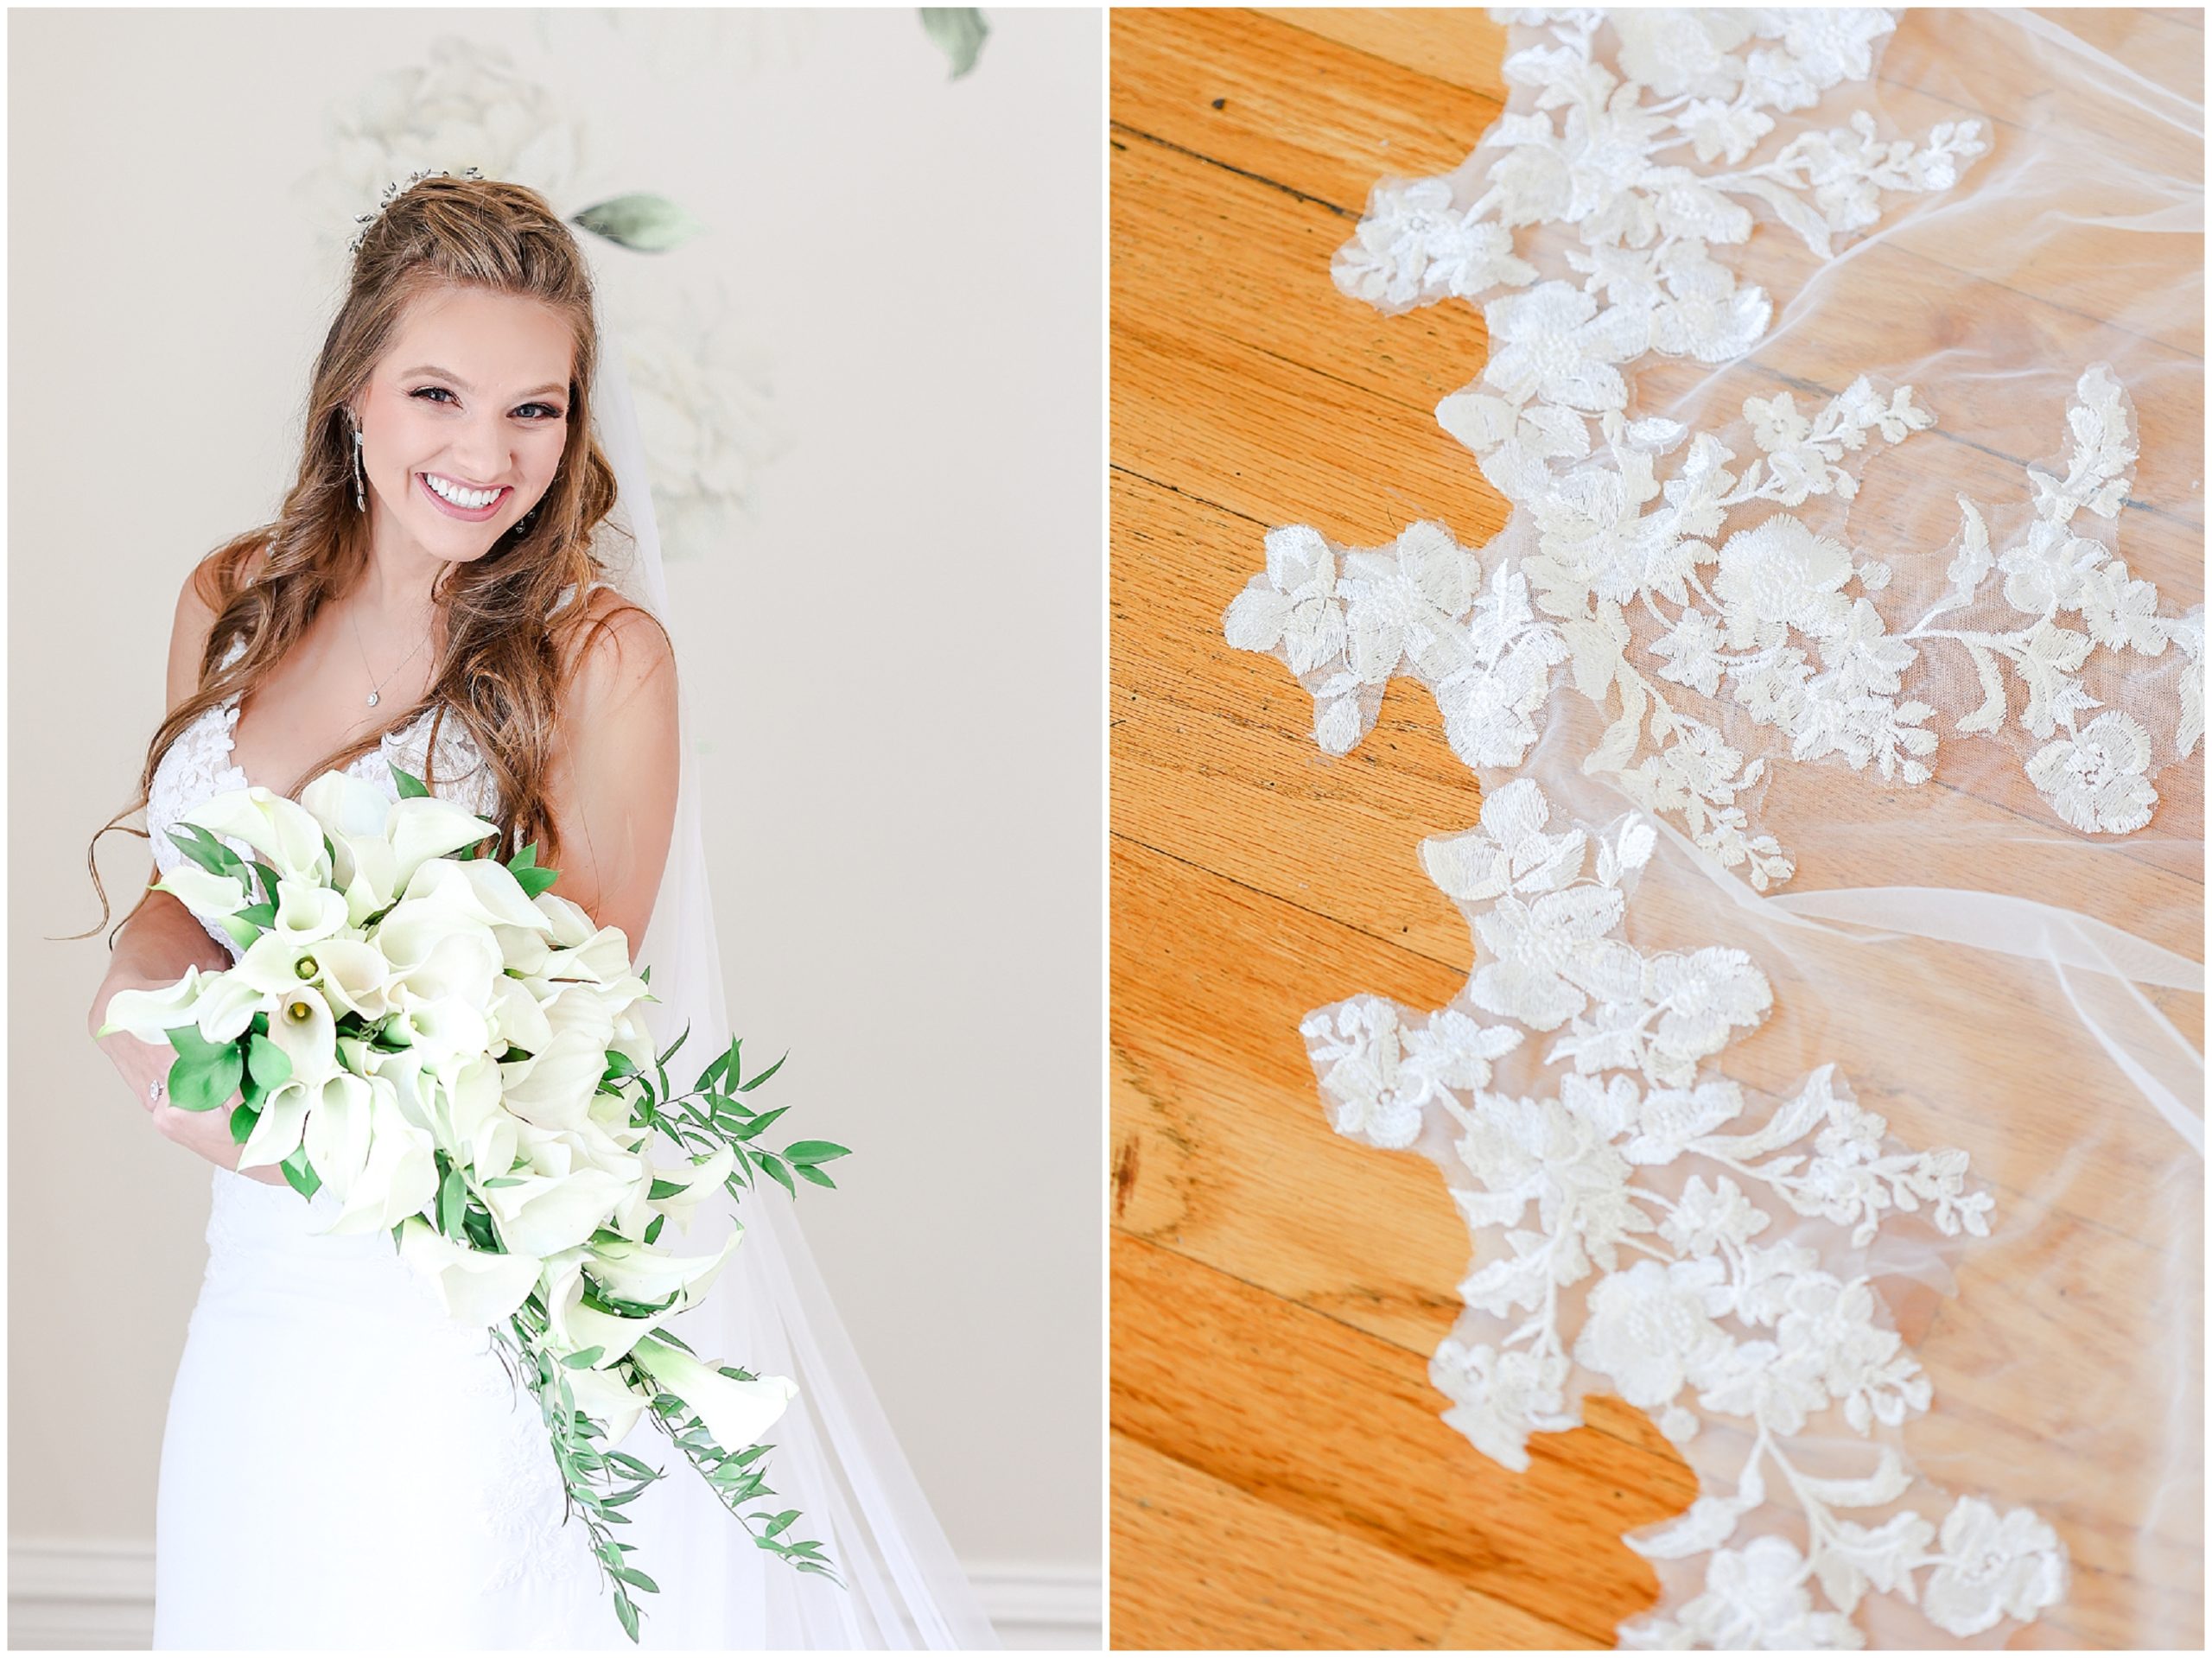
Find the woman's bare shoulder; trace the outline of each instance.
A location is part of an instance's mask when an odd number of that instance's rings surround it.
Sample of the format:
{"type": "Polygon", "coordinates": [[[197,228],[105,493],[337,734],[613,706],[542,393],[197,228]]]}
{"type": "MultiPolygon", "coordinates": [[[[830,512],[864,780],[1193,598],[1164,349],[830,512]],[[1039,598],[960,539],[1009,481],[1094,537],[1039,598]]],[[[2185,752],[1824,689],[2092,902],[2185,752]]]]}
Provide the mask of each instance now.
{"type": "Polygon", "coordinates": [[[572,647],[571,695],[584,708],[626,703],[635,691],[661,680],[674,681],[673,647],[664,626],[651,612],[612,588],[600,587],[586,594],[583,618],[572,647]]]}
{"type": "Polygon", "coordinates": [[[181,585],[175,608],[167,677],[168,707],[173,708],[197,689],[209,632],[232,595],[253,579],[265,562],[266,550],[257,540],[241,549],[234,543],[215,549],[197,561],[181,585]]]}

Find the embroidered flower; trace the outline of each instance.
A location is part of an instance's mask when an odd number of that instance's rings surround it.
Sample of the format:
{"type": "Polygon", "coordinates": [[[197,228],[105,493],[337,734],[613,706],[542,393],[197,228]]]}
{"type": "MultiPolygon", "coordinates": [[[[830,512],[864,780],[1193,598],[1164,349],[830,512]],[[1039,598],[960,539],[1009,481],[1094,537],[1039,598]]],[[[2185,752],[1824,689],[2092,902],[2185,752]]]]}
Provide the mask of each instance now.
{"type": "Polygon", "coordinates": [[[1588,1313],[1574,1350],[1577,1361],[1611,1377],[1624,1401],[1644,1408],[1662,1406],[1672,1401],[1686,1382],[1710,1374],[1733,1344],[1707,1312],[1707,1292],[1722,1275],[1719,1263],[1708,1261],[1671,1263],[1644,1260],[1601,1280],[1590,1293],[1588,1313]]]}
{"type": "Polygon", "coordinates": [[[1686,1637],[1680,1644],[1720,1649],[1774,1649],[1859,1648],[1866,1637],[1849,1620],[1832,1612],[1814,1613],[1807,1585],[1812,1571],[1796,1547],[1782,1537],[1764,1535],[1741,1548],[1716,1550],[1708,1564],[1704,1591],[1683,1607],[1676,1625],[1686,1637]]]}
{"type": "Polygon", "coordinates": [[[1224,623],[1228,643],[1239,649],[1264,651],[1282,646],[1293,672],[1304,677],[1339,656],[1346,637],[1343,602],[1336,592],[1337,569],[1333,554],[1318,532],[1303,525],[1270,530],[1265,538],[1267,569],[1264,582],[1256,581],[1235,598],[1224,623]]]}
{"type": "Polygon", "coordinates": [[[1816,636],[1840,628],[1850,607],[1840,592],[1853,574],[1850,551],[1840,543],[1815,533],[1793,517],[1777,514],[1754,528],[1737,532],[1719,549],[1719,568],[1713,590],[1727,607],[1728,638],[1736,648],[1780,643],[1779,629],[1789,627],[1816,636]]]}
{"type": "Polygon", "coordinates": [[[1620,38],[1619,64],[1624,73],[1662,98],[1685,93],[1730,96],[1742,79],[1742,62],[1732,54],[1751,35],[1751,15],[1744,11],[1700,10],[1620,10],[1610,17],[1620,38]]]}
{"type": "Polygon", "coordinates": [[[1477,219],[1475,206],[1455,207],[1449,179],[1430,178],[1376,187],[1355,237],[1338,255],[1334,275],[1343,292],[1383,307],[1409,307],[1449,295],[1468,299],[1496,285],[1522,285],[1535,280],[1535,268],[1514,256],[1511,233],[1503,224],[1477,219]]]}
{"type": "Polygon", "coordinates": [[[1709,1256],[1723,1247],[1737,1249],[1770,1224],[1770,1216],[1753,1204],[1733,1180],[1723,1175],[1710,1187],[1700,1176],[1692,1176],[1661,1225],[1662,1236],[1687,1257],[1709,1256]]]}
{"type": "Polygon", "coordinates": [[[1694,1089],[1654,1089],[1644,1096],[1636,1117],[1636,1133],[1623,1150],[1628,1160],[1637,1165],[1660,1165],[1672,1162],[1697,1140],[1734,1120],[1743,1110],[1741,1090],[1734,1083],[1724,1080],[1700,1084],[1694,1089]]]}
{"type": "Polygon", "coordinates": [[[1510,892],[1536,895],[1562,888],[1580,874],[1586,854],[1587,836],[1577,828],[1556,835],[1543,833],[1551,808],[1540,786],[1531,778],[1515,779],[1483,799],[1478,828],[1459,835],[1433,837],[1421,844],[1425,871],[1445,894],[1463,904],[1494,899],[1510,892]]]}
{"type": "Polygon", "coordinates": [[[2157,791],[2144,776],[2152,753],[2148,734],[2136,720],[2124,711],[2108,710],[2072,735],[2045,745],[2026,763],[2026,775],[2063,820],[2083,833],[2129,833],[2148,823],[2158,800],[2157,791]]]}
{"type": "Polygon", "coordinates": [[[1402,1034],[1396,1007],[1378,997],[1357,997],[1338,1007],[1332,1020],[1326,1011],[1311,1015],[1300,1027],[1314,1059],[1329,1064],[1321,1084],[1332,1101],[1332,1123],[1337,1132],[1390,1150],[1411,1146],[1420,1134],[1431,1080],[1418,1074],[1401,1079],[1402,1034]]]}
{"type": "Polygon", "coordinates": [[[1501,1352],[1487,1344],[1470,1346],[1448,1337],[1438,1349],[1428,1369],[1432,1383],[1455,1402],[1443,1419],[1484,1454],[1508,1469],[1525,1472],[1530,1464],[1525,1444],[1532,1428],[1557,1429],[1574,1425],[1566,1410],[1563,1391],[1568,1366],[1562,1356],[1541,1356],[1522,1350],[1501,1352]]]}
{"type": "Polygon", "coordinates": [[[2031,524],[2025,542],[1999,556],[1997,565],[2007,574],[2003,590],[2007,604],[2031,615],[2045,616],[2078,606],[2085,578],[2106,559],[2107,550],[2101,543],[2076,537],[2063,524],[2039,518],[2031,524]]]}
{"type": "Polygon", "coordinates": [[[1550,486],[1552,460],[1585,460],[1592,451],[1586,417],[1576,411],[1542,403],[1515,403],[1484,393],[1463,391],[1442,398],[1434,412],[1441,428],[1475,454],[1484,474],[1508,499],[1518,503],[1540,494],[1550,486]]]}
{"type": "Polygon", "coordinates": [[[1961,1498],[1942,1522],[1939,1540],[1942,1553],[1923,1592],[1923,1609],[1929,1619],[1948,1633],[1961,1637],[1981,1634],[2005,1617],[2026,1620],[2063,1599],[2068,1575],[2065,1555],[2052,1528],[2026,1509],[2015,1509],[2000,1518],[1989,1504],[1972,1496],[1961,1498]]]}
{"type": "Polygon", "coordinates": [[[1618,975],[1624,954],[1633,971],[1634,951],[1624,943],[1605,938],[1622,914],[1623,900],[1617,890],[1585,886],[1539,896],[1532,904],[1508,895],[1476,921],[1478,935],[1497,959],[1477,970],[1469,989],[1473,1001],[1488,1011],[1511,1017],[1537,1031],[1554,1030],[1589,1005],[1586,981],[1596,976],[1618,975]]]}
{"type": "Polygon", "coordinates": [[[1426,1099],[1446,1089],[1465,1092],[1486,1087],[1491,1080],[1491,1062],[1516,1049],[1523,1040],[1522,1033],[1506,1026],[1482,1026],[1463,1013],[1449,1009],[1435,1013],[1423,1029],[1404,1031],[1399,1074],[1426,1099]]]}
{"type": "Polygon", "coordinates": [[[1616,365],[1643,353],[1649,346],[1649,314],[1630,307],[1614,306],[1600,314],[1596,298],[1561,281],[1552,281],[1517,295],[1491,302],[1484,309],[1494,351],[1482,377],[1518,403],[1532,397],[1593,413],[1625,407],[1627,385],[1616,365]]]}

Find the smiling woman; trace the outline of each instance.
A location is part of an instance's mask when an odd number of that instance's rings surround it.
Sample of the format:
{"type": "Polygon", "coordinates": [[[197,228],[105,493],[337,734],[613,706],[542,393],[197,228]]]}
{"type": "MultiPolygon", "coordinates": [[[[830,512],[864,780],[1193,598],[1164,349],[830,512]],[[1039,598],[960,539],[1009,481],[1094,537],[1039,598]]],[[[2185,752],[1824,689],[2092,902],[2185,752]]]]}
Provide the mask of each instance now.
{"type": "MultiPolygon", "coordinates": [[[[575,1645],[639,1626],[626,1589],[658,1586],[628,1566],[600,1527],[562,1523],[594,1453],[532,1407],[482,1326],[415,1277],[428,1244],[388,1248],[421,1199],[386,1195],[385,1146],[415,1145],[439,1242],[528,1293],[548,1256],[543,1306],[556,1330],[599,1318],[609,1329],[690,1305],[689,1293],[620,1298],[605,1271],[588,1290],[560,1254],[588,1232],[593,1260],[648,1252],[658,1229],[635,1206],[575,1236],[532,1243],[502,1187],[562,1181],[575,1201],[603,1204],[632,1179],[639,1204],[689,1190],[680,1154],[671,1183],[632,1166],[659,1125],[564,1107],[560,1078],[597,1102],[613,1004],[550,982],[543,1007],[449,1008],[444,933],[385,926],[396,962],[360,1053],[304,1100],[263,1105],[291,1071],[202,1086],[190,1063],[201,1045],[231,1039],[203,1004],[176,1059],[137,1015],[192,968],[222,975],[242,948],[235,904],[184,902],[206,887],[188,823],[213,826],[243,857],[258,844],[241,824],[304,792],[327,816],[334,774],[378,818],[382,801],[421,790],[452,802],[467,833],[496,826],[498,859],[558,877],[559,893],[502,918],[535,926],[550,918],[564,956],[599,951],[630,977],[630,940],[692,1013],[709,990],[683,940],[703,925],[695,886],[655,928],[678,809],[678,709],[669,639],[652,613],[617,595],[597,537],[617,495],[601,435],[627,402],[592,414],[600,347],[589,273],[568,232],[536,194],[510,183],[426,175],[393,199],[365,233],[315,372],[307,448],[283,511],[204,560],[181,594],[172,638],[168,715],[146,760],[144,798],[158,880],[122,927],[90,1023],[166,1136],[216,1165],[210,1261],[171,1397],[156,1522],[156,1645],[575,1645]],[[516,1115],[495,1154],[480,1149],[483,1093],[516,1115]],[[448,1051],[451,1020],[476,1030],[474,1072],[448,1051]],[[480,1197],[485,1231],[472,1256],[458,1218],[480,1197]],[[413,1494],[434,1470],[442,1496],[426,1522],[413,1494]]],[[[643,1334],[658,1322],[569,1344],[568,1388],[611,1442],[688,1361],[643,1334]],[[659,1382],[619,1382],[598,1364],[655,1364],[659,1382]]],[[[417,877],[378,899],[347,836],[346,880],[270,881],[268,928],[281,939],[315,906],[335,907],[351,950],[437,872],[479,869],[416,848],[417,877]]],[[[290,1055],[302,1031],[329,1068],[340,940],[310,929],[281,969],[284,1013],[303,1022],[269,1033],[290,1055]]],[[[639,1509],[672,1550],[694,1528],[683,1592],[671,1595],[666,1619],[681,1640],[714,1644],[734,1633],[707,1601],[719,1552],[698,1549],[698,1513],[639,1509]]],[[[900,1622],[988,1642],[956,1574],[912,1590],[900,1622]]],[[[645,502],[628,507],[646,591],[658,581],[657,540],[645,502]]],[[[692,1363],[694,1389],[726,1384],[692,1363]]]]}

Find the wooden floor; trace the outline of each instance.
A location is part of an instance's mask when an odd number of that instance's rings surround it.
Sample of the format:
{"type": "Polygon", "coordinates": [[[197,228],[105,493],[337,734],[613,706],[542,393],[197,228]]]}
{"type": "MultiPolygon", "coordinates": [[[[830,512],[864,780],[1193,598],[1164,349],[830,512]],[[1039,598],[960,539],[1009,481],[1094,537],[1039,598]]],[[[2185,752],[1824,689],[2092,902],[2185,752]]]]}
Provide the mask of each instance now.
{"type": "MultiPolygon", "coordinates": [[[[1475,822],[1477,793],[1418,689],[1394,686],[1376,732],[1349,758],[1325,759],[1311,740],[1311,701],[1278,662],[1226,647],[1221,612],[1259,565],[1265,530],[1302,521],[1341,542],[1378,546],[1416,518],[1440,518],[1472,545],[1500,529],[1505,509],[1431,412],[1487,355],[1480,314],[1455,303],[1387,320],[1335,291],[1327,268],[1378,176],[1447,171],[1500,112],[1502,31],[1477,12],[1239,12],[1119,10],[1112,22],[1112,1039],[1114,1073],[1111,1635],[1116,1648],[1541,1648],[1611,1646],[1615,1624],[1651,1602],[1656,1579],[1618,1536],[1686,1507],[1695,1482],[1640,1412],[1593,1399],[1584,1430],[1535,1438],[1527,1475],[1502,1471],[1442,1423],[1426,1363],[1456,1315],[1470,1242],[1430,1163],[1359,1147],[1328,1130],[1295,1028],[1304,1013],[1358,990],[1437,1008],[1462,987],[1470,961],[1465,923],[1420,872],[1416,842],[1475,822]]],[[[2202,565],[2202,513],[2175,521],[2155,559],[2170,573],[2202,565]]],[[[2200,13],[2169,23],[2201,61],[2200,13]]]]}

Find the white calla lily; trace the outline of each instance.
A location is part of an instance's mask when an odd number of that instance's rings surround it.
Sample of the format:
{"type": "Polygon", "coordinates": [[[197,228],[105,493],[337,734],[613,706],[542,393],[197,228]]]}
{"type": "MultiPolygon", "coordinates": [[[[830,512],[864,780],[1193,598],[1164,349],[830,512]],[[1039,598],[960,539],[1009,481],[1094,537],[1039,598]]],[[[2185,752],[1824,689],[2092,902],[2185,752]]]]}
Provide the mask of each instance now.
{"type": "Polygon", "coordinates": [[[552,1042],[553,1030],[538,1002],[522,981],[503,974],[494,980],[491,1012],[494,1028],[504,1040],[533,1056],[543,1051],[552,1042]]]}
{"type": "Polygon", "coordinates": [[[385,837],[392,845],[396,861],[396,876],[400,890],[404,891],[418,868],[428,861],[446,856],[499,833],[498,825],[478,817],[440,796],[412,797],[392,803],[387,812],[385,837]]]}
{"type": "Polygon", "coordinates": [[[544,932],[524,928],[495,926],[493,932],[501,949],[506,971],[524,979],[540,975],[554,948],[544,932]]]}
{"type": "Polygon", "coordinates": [[[331,871],[321,824],[300,804],[263,786],[219,793],[181,816],[181,821],[196,825],[219,835],[236,838],[259,854],[280,878],[313,883],[327,882],[331,871]]]}
{"type": "Polygon", "coordinates": [[[320,1180],[343,1207],[366,1163],[371,1145],[374,1095],[380,1088],[389,1093],[391,1084],[340,1071],[324,1082],[316,1106],[308,1113],[302,1139],[308,1161],[320,1180]]]}
{"type": "Polygon", "coordinates": [[[241,1151],[237,1166],[238,1172],[280,1164],[301,1146],[304,1125],[320,1093],[297,1082],[287,1082],[269,1094],[263,1101],[259,1115],[241,1151]]]}
{"type": "Polygon", "coordinates": [[[356,938],[334,937],[321,940],[308,953],[317,968],[308,981],[319,984],[335,1009],[354,1013],[371,1021],[383,1019],[390,1009],[386,991],[390,969],[381,951],[375,946],[356,938]]]}
{"type": "MultiPolygon", "coordinates": [[[[383,838],[391,801],[382,791],[348,771],[335,770],[324,772],[301,791],[301,805],[316,819],[335,844],[348,840],[383,838]]],[[[341,882],[345,875],[334,868],[334,873],[341,882]]]]}
{"type": "Polygon", "coordinates": [[[326,886],[311,885],[279,876],[275,912],[269,933],[296,946],[303,947],[334,935],[349,924],[348,907],[343,895],[326,886]]]}
{"type": "Polygon", "coordinates": [[[409,899],[437,899],[487,924],[550,933],[551,924],[534,905],[512,873],[497,861],[486,858],[461,861],[441,857],[423,862],[408,882],[404,895],[409,899]]]}
{"type": "MultiPolygon", "coordinates": [[[[269,1039],[284,1052],[291,1064],[293,1079],[316,1088],[337,1069],[334,1013],[321,992],[311,985],[296,982],[292,988],[277,994],[268,1010],[269,1039]]],[[[240,986],[254,997],[253,1008],[258,1010],[266,998],[257,990],[240,986]]],[[[203,1017],[202,1032],[212,1040],[226,1039],[214,1035],[203,1017]]],[[[230,1039],[244,1030],[250,1014],[230,1039]]]]}
{"type": "Polygon", "coordinates": [[[552,941],[556,948],[565,950],[576,948],[587,943],[597,931],[596,924],[580,905],[548,890],[540,893],[531,902],[550,924],[552,941]]]}
{"type": "Polygon", "coordinates": [[[187,966],[183,977],[173,984],[156,989],[124,989],[115,992],[107,1002],[104,1023],[96,1034],[101,1039],[121,1031],[156,1045],[166,1045],[169,1030],[197,1023],[196,1007],[203,994],[203,979],[216,975],[203,975],[196,966],[187,966]]]}
{"type": "Polygon", "coordinates": [[[639,1242],[600,1240],[588,1244],[585,1270],[609,1294],[623,1301],[654,1305],[674,1294],[677,1311],[695,1305],[705,1295],[742,1239],[742,1228],[734,1229],[719,1249],[710,1255],[678,1256],[639,1242]]]}
{"type": "Polygon", "coordinates": [[[721,1375],[720,1370],[669,1345],[647,1338],[638,1343],[632,1353],[639,1367],[691,1409],[722,1451],[734,1452],[755,1443],[782,1414],[798,1391],[788,1377],[767,1376],[745,1382],[721,1375]]]}
{"type": "Polygon", "coordinates": [[[565,1372],[576,1409],[602,1425],[607,1433],[599,1448],[602,1450],[617,1448],[632,1431],[650,1402],[612,1370],[594,1368],[565,1372]]]}
{"type": "Polygon", "coordinates": [[[423,1210],[437,1194],[438,1180],[430,1133],[407,1119],[392,1096],[379,1090],[372,1094],[370,1150],[365,1162],[352,1185],[340,1213],[325,1230],[336,1236],[390,1230],[406,1217],[423,1210]]]}
{"type": "Polygon", "coordinates": [[[621,930],[609,926],[600,929],[581,945],[554,950],[543,971],[550,979],[585,981],[595,984],[613,984],[631,976],[628,940],[621,930]]]}
{"type": "Polygon", "coordinates": [[[501,1324],[521,1306],[538,1281],[543,1263],[528,1255],[504,1255],[474,1249],[444,1236],[418,1217],[403,1222],[399,1246],[401,1256],[411,1268],[435,1285],[450,1317],[470,1328],[501,1324]]]}
{"type": "Polygon", "coordinates": [[[631,1354],[637,1344],[652,1334],[660,1323],[660,1315],[631,1318],[582,1305],[586,1286],[579,1274],[563,1274],[558,1294],[549,1294],[550,1337],[556,1351],[563,1355],[579,1353],[595,1347],[601,1350],[588,1369],[603,1369],[631,1354]]]}
{"type": "Polygon", "coordinates": [[[556,1031],[544,1050],[527,1059],[509,1063],[502,1067],[506,1109],[518,1117],[539,1128],[560,1132],[582,1128],[605,1068],[604,1050],[588,1033],[556,1031]]]}
{"type": "Polygon", "coordinates": [[[544,1255],[582,1243],[597,1229],[603,1217],[627,1195],[632,1184],[604,1170],[583,1166],[563,1174],[518,1176],[514,1185],[486,1186],[483,1197],[497,1223],[501,1240],[510,1251],[544,1255]]]}
{"type": "MultiPolygon", "coordinates": [[[[209,1042],[232,1043],[247,1030],[255,1014],[271,1008],[271,999],[231,972],[222,972],[206,981],[195,1013],[200,1033],[209,1042]]],[[[276,1015],[271,1012],[272,1031],[276,1015]]]]}
{"type": "Polygon", "coordinates": [[[703,1199],[720,1191],[734,1170],[734,1153],[728,1144],[719,1145],[704,1162],[657,1170],[657,1180],[680,1185],[682,1189],[668,1197],[652,1200],[652,1208],[672,1219],[679,1228],[688,1228],[703,1199]]]}
{"type": "Polygon", "coordinates": [[[218,876],[188,861],[155,883],[154,889],[171,893],[196,915],[209,919],[229,918],[248,906],[250,900],[244,880],[236,876],[218,876]]]}

